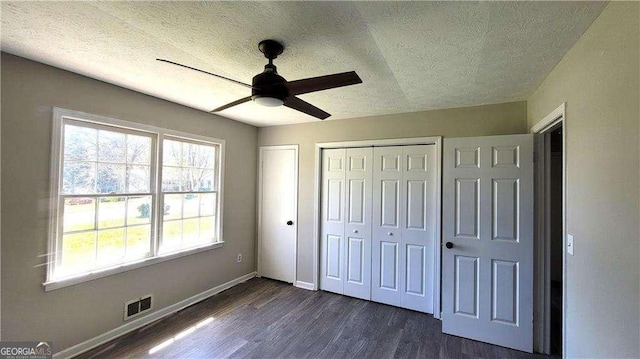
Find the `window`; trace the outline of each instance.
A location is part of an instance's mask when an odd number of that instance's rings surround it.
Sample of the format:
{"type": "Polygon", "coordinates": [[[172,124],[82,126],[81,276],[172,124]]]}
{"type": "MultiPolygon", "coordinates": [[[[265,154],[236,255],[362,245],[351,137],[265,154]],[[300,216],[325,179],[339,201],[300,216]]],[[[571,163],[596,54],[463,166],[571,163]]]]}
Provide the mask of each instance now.
{"type": "Polygon", "coordinates": [[[162,181],[162,199],[164,206],[160,252],[170,251],[180,248],[189,247],[216,238],[217,216],[217,198],[218,192],[215,170],[216,146],[196,143],[186,140],[167,137],[163,140],[162,181]]]}
{"type": "Polygon", "coordinates": [[[82,277],[82,281],[204,249],[221,245],[221,187],[224,141],[55,108],[52,171],[51,261],[46,285],[82,277]]]}

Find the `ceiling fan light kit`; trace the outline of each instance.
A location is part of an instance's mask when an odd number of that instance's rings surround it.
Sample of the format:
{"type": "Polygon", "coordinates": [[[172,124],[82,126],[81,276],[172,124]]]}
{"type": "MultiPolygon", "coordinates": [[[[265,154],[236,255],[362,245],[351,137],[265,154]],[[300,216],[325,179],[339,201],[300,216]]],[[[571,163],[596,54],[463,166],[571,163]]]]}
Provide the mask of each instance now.
{"type": "Polygon", "coordinates": [[[269,107],[276,107],[280,106],[284,104],[284,100],[283,100],[279,98],[263,96],[252,96],[252,100],[256,103],[262,106],[269,107]]]}
{"type": "Polygon", "coordinates": [[[214,109],[210,112],[219,112],[229,108],[252,100],[259,105],[270,107],[285,106],[323,120],[331,115],[330,114],[296,97],[297,95],[357,84],[362,83],[362,81],[355,71],[298,80],[288,82],[277,73],[277,67],[273,64],[273,60],[283,53],[284,48],[282,44],[274,40],[267,40],[260,41],[258,48],[268,60],[263,72],[253,77],[251,85],[222,76],[167,60],[161,59],[157,60],[211,75],[252,89],[251,95],[214,109]]]}

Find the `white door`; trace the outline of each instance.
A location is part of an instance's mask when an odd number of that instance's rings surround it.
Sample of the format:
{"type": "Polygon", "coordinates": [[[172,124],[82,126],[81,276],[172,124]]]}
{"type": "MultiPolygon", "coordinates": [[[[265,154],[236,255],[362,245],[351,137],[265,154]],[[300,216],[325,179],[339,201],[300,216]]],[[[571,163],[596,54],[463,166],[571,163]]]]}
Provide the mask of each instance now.
{"type": "Polygon", "coordinates": [[[404,214],[404,207],[400,204],[401,196],[400,192],[402,180],[401,163],[402,147],[375,147],[374,152],[374,188],[373,195],[374,201],[373,218],[372,279],[372,300],[378,302],[396,306],[401,306],[400,275],[401,229],[401,221],[404,214]]]}
{"type": "Polygon", "coordinates": [[[372,158],[373,148],[354,148],[346,150],[345,198],[345,242],[343,247],[345,251],[344,256],[344,290],[343,294],[367,300],[371,298],[371,252],[372,210],[372,158]]]}
{"type": "Polygon", "coordinates": [[[260,233],[259,262],[259,272],[260,276],[293,283],[295,267],[295,253],[297,222],[297,147],[275,146],[271,147],[260,147],[260,210],[259,229],[260,233]]]}
{"type": "Polygon", "coordinates": [[[333,149],[323,150],[322,157],[323,170],[322,181],[322,210],[321,275],[320,288],[324,290],[370,300],[371,270],[371,213],[372,171],[372,148],[354,148],[352,149],[333,149]]]}
{"type": "Polygon", "coordinates": [[[322,218],[321,241],[321,268],[320,289],[340,294],[344,293],[343,274],[344,251],[343,247],[345,224],[344,214],[345,172],[345,163],[346,149],[327,149],[322,151],[322,187],[321,214],[322,218]]]}
{"type": "Polygon", "coordinates": [[[401,202],[405,210],[401,226],[402,231],[401,236],[402,250],[401,257],[401,303],[401,307],[429,313],[433,313],[433,286],[435,261],[434,256],[434,243],[439,235],[436,222],[438,209],[437,202],[437,162],[435,157],[436,151],[435,145],[424,145],[420,146],[402,146],[402,167],[401,202]]]}
{"type": "Polygon", "coordinates": [[[529,135],[512,135],[469,138],[449,138],[444,140],[443,183],[443,235],[442,304],[443,332],[525,351],[532,352],[533,284],[533,137],[529,135]]]}
{"type": "Polygon", "coordinates": [[[437,166],[435,145],[412,146],[376,147],[374,153],[373,228],[372,269],[372,300],[419,311],[433,313],[433,274],[434,262],[433,244],[437,237],[437,166]]]}

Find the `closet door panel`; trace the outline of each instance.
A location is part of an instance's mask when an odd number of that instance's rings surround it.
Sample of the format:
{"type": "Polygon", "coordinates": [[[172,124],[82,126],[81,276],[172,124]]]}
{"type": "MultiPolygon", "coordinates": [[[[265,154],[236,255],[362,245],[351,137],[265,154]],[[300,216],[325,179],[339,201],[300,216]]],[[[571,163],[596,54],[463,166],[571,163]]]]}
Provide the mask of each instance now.
{"type": "Polygon", "coordinates": [[[344,233],[346,218],[345,207],[345,193],[346,153],[345,149],[329,149],[322,151],[322,200],[321,204],[322,212],[320,279],[320,289],[340,294],[344,292],[343,287],[345,272],[345,238],[344,233]]]}
{"type": "Polygon", "coordinates": [[[433,278],[434,260],[433,245],[437,237],[435,220],[436,216],[436,186],[435,145],[402,146],[402,153],[401,168],[402,172],[401,191],[401,205],[405,210],[401,222],[401,237],[402,249],[400,259],[402,278],[400,283],[401,297],[401,306],[406,308],[424,312],[433,313],[433,278]]]}
{"type": "Polygon", "coordinates": [[[345,191],[345,199],[346,215],[344,228],[345,240],[344,245],[345,251],[344,276],[344,294],[355,297],[368,300],[371,298],[371,252],[372,208],[373,148],[354,148],[346,150],[345,191]]]}
{"type": "Polygon", "coordinates": [[[401,222],[404,215],[404,210],[402,204],[402,167],[401,163],[402,155],[402,147],[376,147],[373,151],[373,207],[372,284],[371,296],[372,300],[392,305],[401,306],[401,293],[400,284],[402,279],[401,262],[402,247],[401,238],[401,222]]]}

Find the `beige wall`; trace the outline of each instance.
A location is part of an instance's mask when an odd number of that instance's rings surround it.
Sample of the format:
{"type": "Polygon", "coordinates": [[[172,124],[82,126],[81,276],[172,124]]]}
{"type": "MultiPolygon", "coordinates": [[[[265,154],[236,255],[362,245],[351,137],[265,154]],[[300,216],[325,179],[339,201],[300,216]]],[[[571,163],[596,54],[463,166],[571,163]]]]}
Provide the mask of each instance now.
{"type": "Polygon", "coordinates": [[[528,101],[528,123],[530,127],[563,102],[567,103],[566,111],[567,159],[567,217],[568,232],[575,235],[575,255],[567,258],[567,356],[572,357],[640,357],[640,271],[639,150],[639,65],[639,3],[611,2],[583,36],[549,75],[528,101]]]}
{"type": "Polygon", "coordinates": [[[526,102],[515,102],[502,104],[401,114],[334,121],[328,120],[305,124],[259,128],[259,145],[299,144],[298,250],[297,265],[297,281],[313,282],[313,236],[315,143],[357,140],[433,136],[458,137],[526,133],[526,102]]]}
{"type": "Polygon", "coordinates": [[[146,293],[154,293],[154,309],[160,309],[255,270],[255,220],[257,128],[228,120],[4,53],[1,58],[2,176],[2,330],[3,340],[52,340],[56,352],[110,330],[123,324],[123,304],[146,293]],[[50,156],[53,106],[82,111],[226,140],[226,160],[224,210],[224,247],[176,259],[49,292],[43,290],[46,267],[41,265],[46,260],[40,256],[47,252],[47,236],[50,156]],[[244,263],[236,264],[236,253],[244,253],[244,263]]]}

